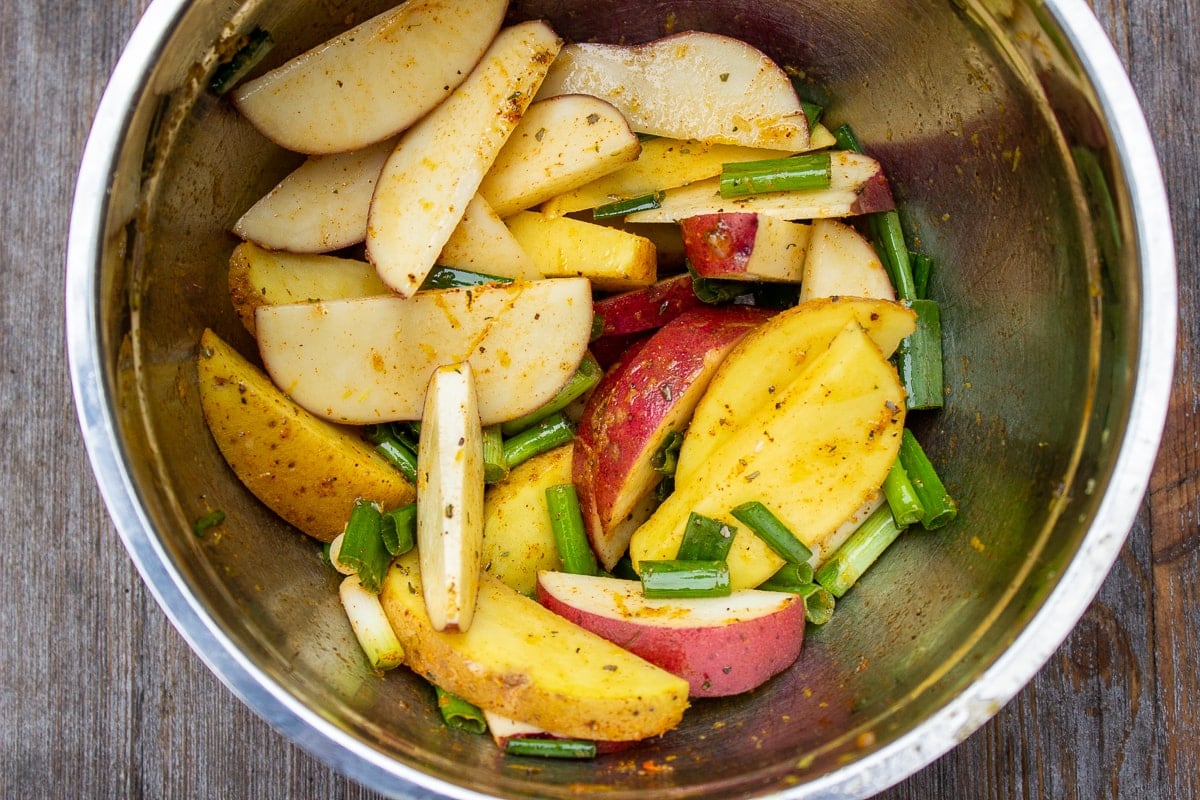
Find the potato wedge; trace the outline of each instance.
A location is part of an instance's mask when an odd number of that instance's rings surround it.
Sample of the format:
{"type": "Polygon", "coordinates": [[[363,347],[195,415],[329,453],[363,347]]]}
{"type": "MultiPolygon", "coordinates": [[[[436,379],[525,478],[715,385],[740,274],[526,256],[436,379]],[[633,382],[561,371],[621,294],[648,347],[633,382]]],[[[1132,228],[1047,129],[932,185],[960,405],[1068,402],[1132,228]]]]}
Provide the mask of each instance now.
{"type": "Polygon", "coordinates": [[[240,237],[271,249],[303,253],[320,253],[333,251],[359,243],[365,236],[368,209],[376,182],[386,160],[394,148],[395,140],[390,138],[382,142],[353,152],[310,157],[242,215],[233,227],[233,232],[240,237]]]}
{"type": "Polygon", "coordinates": [[[244,485],[279,516],[310,536],[328,543],[341,533],[357,497],[368,497],[391,509],[412,502],[415,492],[413,485],[356,433],[314,417],[282,394],[267,377],[210,330],[205,330],[200,341],[198,362],[199,392],[204,418],[224,458],[244,485]]]}
{"type": "Polygon", "coordinates": [[[654,285],[657,277],[656,247],[648,238],[618,229],[568,217],[549,217],[538,212],[524,211],[509,217],[506,222],[517,241],[533,259],[539,273],[548,278],[578,276],[588,278],[596,288],[608,291],[624,291],[654,285]]]}
{"type": "Polygon", "coordinates": [[[827,297],[856,297],[895,300],[896,294],[894,286],[873,245],[854,229],[842,222],[832,219],[815,220],[811,227],[808,250],[804,259],[803,276],[799,298],[800,303],[813,299],[827,297]]]}
{"type": "Polygon", "coordinates": [[[608,44],[578,43],[564,48],[538,94],[539,99],[566,93],[590,94],[607,100],[621,109],[636,131],[667,137],[800,151],[808,147],[809,131],[807,120],[787,73],[761,52],[738,39],[706,32],[684,32],[643,44],[628,46],[608,44]]]}
{"type": "Polygon", "coordinates": [[[483,513],[484,475],[482,439],[475,384],[469,362],[438,367],[431,375],[425,397],[418,456],[417,493],[417,542],[426,608],[433,628],[439,631],[466,631],[472,623],[481,567],[481,548],[484,522],[483,513]]]}
{"type": "MultiPolygon", "coordinates": [[[[821,546],[844,522],[876,494],[897,455],[905,417],[904,392],[895,370],[858,323],[853,321],[787,385],[776,386],[771,401],[737,429],[685,478],[677,478],[675,491],[634,534],[629,549],[636,568],[642,561],[675,558],[690,512],[704,514],[739,528],[726,558],[733,590],[755,587],[782,566],[784,560],[728,513],[736,506],[749,501],[762,501],[801,541],[821,546]]],[[[763,328],[776,330],[769,321],[763,328]]]]}
{"type": "Polygon", "coordinates": [[[718,177],[666,191],[659,207],[630,214],[625,219],[627,223],[676,222],[687,217],[724,212],[755,212],[790,220],[805,220],[833,217],[843,217],[889,210],[896,205],[879,163],[867,156],[847,151],[833,151],[831,155],[831,182],[828,188],[822,189],[774,192],[729,199],[720,197],[718,177]]]}
{"type": "Polygon", "coordinates": [[[913,332],[915,316],[913,312],[894,302],[849,298],[829,298],[812,301],[780,313],[771,322],[746,336],[730,354],[713,377],[707,394],[696,406],[688,433],[680,450],[676,473],[676,480],[683,482],[730,437],[747,424],[764,406],[775,401],[775,395],[797,377],[812,359],[826,350],[834,339],[851,321],[861,325],[886,357],[890,357],[904,337],[913,332]]]}
{"type": "Polygon", "coordinates": [[[390,289],[380,280],[376,271],[365,262],[324,255],[265,250],[251,242],[245,242],[235,248],[231,256],[228,276],[230,295],[234,309],[251,335],[256,333],[254,318],[256,309],[261,305],[274,305],[390,294],[390,289]]]}
{"type": "Polygon", "coordinates": [[[487,201],[477,194],[470,202],[462,218],[443,248],[437,263],[445,266],[516,279],[535,280],[542,277],[532,259],[525,251],[487,201]]]}
{"type": "Polygon", "coordinates": [[[787,157],[795,151],[771,149],[667,138],[653,138],[642,143],[641,152],[636,160],[609,174],[547,200],[539,209],[547,216],[557,216],[592,208],[617,200],[638,197],[657,191],[673,188],[720,175],[722,164],[787,157]]]}
{"type": "Polygon", "coordinates": [[[533,103],[511,134],[479,188],[479,194],[485,198],[499,216],[505,217],[530,208],[556,195],[610,173],[637,158],[641,147],[638,138],[620,112],[608,102],[588,95],[562,95],[533,103]]]}
{"type": "Polygon", "coordinates": [[[562,43],[547,23],[536,21],[518,24],[500,31],[478,65],[458,90],[406,132],[383,167],[370,208],[366,238],[368,257],[387,284],[404,297],[410,297],[418,288],[463,215],[498,153],[520,120],[562,43]]]}
{"type": "Polygon", "coordinates": [[[562,566],[547,508],[545,490],[552,486],[570,482],[573,447],[567,444],[537,456],[519,465],[502,481],[488,487],[484,500],[483,569],[517,591],[532,597],[536,589],[537,573],[539,569],[558,570],[562,566]]]}
{"type": "Polygon", "coordinates": [[[432,682],[481,707],[564,736],[599,740],[630,741],[660,735],[678,724],[687,706],[687,682],[576,626],[490,576],[482,575],[474,622],[466,633],[440,633],[434,630],[425,611],[416,554],[412,552],[394,561],[379,596],[405,651],[408,666],[432,682]]]}
{"type": "Polygon", "coordinates": [[[260,352],[271,378],[298,403],[315,414],[334,421],[357,424],[420,419],[427,379],[438,366],[470,360],[478,389],[480,414],[485,426],[529,413],[548,401],[569,380],[586,352],[592,317],[590,284],[583,278],[560,279],[421,292],[409,299],[385,296],[279,306],[260,306],[255,314],[260,352]]]}
{"type": "Polygon", "coordinates": [[[686,218],[680,221],[688,262],[697,275],[703,278],[800,283],[810,236],[810,226],[761,214],[728,212],[686,218]]]}
{"type": "Polygon", "coordinates": [[[310,154],[335,153],[356,150],[392,136],[408,127],[448,97],[478,62],[499,29],[507,7],[505,0],[475,0],[469,4],[448,0],[407,0],[292,60],[270,72],[235,89],[232,99],[240,111],[266,136],[287,149],[310,154]]]}

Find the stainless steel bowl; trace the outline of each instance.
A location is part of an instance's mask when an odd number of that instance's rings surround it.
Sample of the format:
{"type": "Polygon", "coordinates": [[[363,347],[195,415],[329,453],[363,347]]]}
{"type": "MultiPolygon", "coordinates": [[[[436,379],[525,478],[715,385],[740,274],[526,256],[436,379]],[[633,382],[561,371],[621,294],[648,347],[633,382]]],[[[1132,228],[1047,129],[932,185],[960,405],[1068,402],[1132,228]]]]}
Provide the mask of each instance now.
{"type": "Polygon", "coordinates": [[[487,740],[443,731],[422,684],[400,671],[381,681],[364,665],[313,544],[274,518],[235,481],[206,432],[198,406],[194,362],[197,337],[206,324],[252,353],[224,292],[231,222],[298,160],[268,144],[203,87],[225,41],[258,23],[275,34],[275,63],[390,2],[154,0],[123,54],[101,103],[79,176],[68,249],[68,345],[79,417],[99,484],[131,556],[165,612],[211,669],[255,711],[292,739],[362,783],[402,797],[568,797],[599,783],[614,797],[863,797],[898,781],[952,748],[998,710],[1050,656],[1088,605],[1122,545],[1146,486],[1165,417],[1174,350],[1176,297],[1167,204],[1150,138],[1121,65],[1083,0],[953,0],[724,2],[615,0],[515,2],[513,17],[546,16],[566,37],[636,41],[691,27],[742,36],[801,72],[812,91],[828,99],[830,119],[853,121],[864,143],[885,163],[912,233],[939,264],[931,292],[942,302],[946,331],[947,407],[917,424],[964,512],[952,530],[907,535],[840,605],[834,621],[810,637],[800,664],[750,696],[697,703],[680,728],[636,754],[670,769],[646,772],[620,756],[591,763],[546,763],[534,772],[505,760],[487,740]],[[219,535],[196,538],[191,522],[213,507],[228,513],[219,535]]]}

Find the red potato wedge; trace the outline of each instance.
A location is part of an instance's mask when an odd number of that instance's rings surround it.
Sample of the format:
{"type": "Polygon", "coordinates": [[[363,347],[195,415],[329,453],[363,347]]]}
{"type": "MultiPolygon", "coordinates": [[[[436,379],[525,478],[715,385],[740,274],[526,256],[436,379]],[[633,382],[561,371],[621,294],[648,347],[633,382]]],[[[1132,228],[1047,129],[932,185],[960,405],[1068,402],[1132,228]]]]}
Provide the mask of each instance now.
{"type": "Polygon", "coordinates": [[[699,276],[706,278],[796,283],[801,281],[810,232],[810,226],[755,213],[719,213],[687,218],[680,222],[688,261],[699,276]]]}
{"type": "Polygon", "coordinates": [[[550,400],[573,375],[586,351],[592,324],[591,284],[579,277],[421,292],[408,300],[393,295],[276,306],[259,306],[255,319],[260,353],[273,381],[297,403],[325,419],[356,424],[419,419],[427,380],[437,366],[470,361],[479,393],[479,411],[485,426],[525,415],[550,400]]]}
{"type": "Polygon", "coordinates": [[[499,216],[506,217],[539,204],[561,193],[608,174],[637,158],[641,148],[640,142],[621,113],[609,102],[587,95],[562,95],[532,103],[500,152],[479,188],[479,194],[485,198],[499,216]]]}
{"type": "Polygon", "coordinates": [[[892,282],[875,249],[861,234],[843,222],[828,219],[814,221],[811,227],[811,234],[803,268],[803,276],[799,298],[800,303],[823,297],[856,297],[895,300],[896,294],[892,282]]]}
{"type": "Polygon", "coordinates": [[[377,144],[352,152],[310,157],[242,215],[232,229],[239,237],[271,249],[302,253],[326,253],[364,241],[368,209],[380,171],[395,145],[395,139],[389,138],[377,144]]]}
{"type": "Polygon", "coordinates": [[[359,149],[401,132],[448,97],[475,66],[499,29],[508,4],[502,0],[477,0],[468,4],[441,0],[408,0],[234,90],[234,104],[264,135],[287,149],[310,154],[337,153],[359,149]]]}
{"type": "Polygon", "coordinates": [[[597,361],[603,371],[607,372],[620,362],[624,358],[630,357],[651,337],[652,331],[643,333],[623,334],[600,337],[589,344],[589,349],[597,361]]]}
{"type": "Polygon", "coordinates": [[[649,287],[613,295],[594,302],[594,314],[602,319],[601,337],[645,332],[657,329],[686,311],[704,305],[694,293],[691,275],[681,274],[661,280],[649,287]]]}
{"type": "Polygon", "coordinates": [[[720,598],[646,599],[638,581],[543,571],[538,574],[538,600],[551,611],[688,681],[691,697],[722,697],[750,691],[793,664],[802,650],[805,627],[805,604],[799,595],[748,589],[720,598]]]}
{"type": "Polygon", "coordinates": [[[573,472],[585,524],[592,547],[605,569],[612,569],[626,549],[634,529],[654,510],[647,502],[661,477],[650,461],[668,433],[681,430],[688,424],[695,406],[721,361],[739,340],[769,318],[769,312],[747,307],[704,307],[684,313],[657,331],[633,356],[622,361],[605,375],[586,405],[576,433],[573,472]]]}
{"type": "Polygon", "coordinates": [[[801,150],[808,146],[810,128],[787,73],[761,52],[739,40],[712,33],[684,32],[643,44],[628,46],[608,44],[577,43],[564,48],[539,92],[539,99],[566,93],[590,94],[608,100],[620,109],[638,132],[680,139],[693,139],[754,147],[801,150]]]}
{"type": "Polygon", "coordinates": [[[497,156],[521,118],[562,43],[546,22],[532,21],[505,28],[496,37],[474,70],[454,93],[405,132],[383,168],[370,205],[366,238],[368,257],[388,285],[403,297],[413,296],[427,275],[497,156]]]}
{"type": "Polygon", "coordinates": [[[835,217],[843,217],[889,210],[896,207],[890,188],[878,162],[868,156],[846,151],[832,151],[831,156],[831,180],[829,188],[765,193],[727,199],[720,196],[718,177],[666,191],[659,207],[629,214],[625,219],[629,223],[672,222],[704,214],[735,212],[759,213],[790,220],[806,220],[835,217]]]}

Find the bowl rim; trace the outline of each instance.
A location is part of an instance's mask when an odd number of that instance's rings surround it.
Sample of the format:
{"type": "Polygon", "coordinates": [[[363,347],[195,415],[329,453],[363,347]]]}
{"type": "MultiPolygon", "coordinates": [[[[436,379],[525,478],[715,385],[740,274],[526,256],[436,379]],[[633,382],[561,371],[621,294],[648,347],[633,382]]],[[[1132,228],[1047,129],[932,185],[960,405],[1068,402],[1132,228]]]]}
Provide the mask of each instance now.
{"type": "MultiPolygon", "coordinates": [[[[1178,307],[1174,241],[1167,196],[1152,138],[1128,75],[1097,18],[1084,0],[1044,0],[1042,7],[1057,23],[1098,98],[1122,173],[1137,178],[1128,182],[1138,260],[1141,264],[1137,352],[1128,422],[1113,464],[1111,480],[1074,558],[1033,616],[1005,650],[960,693],[910,731],[854,762],[854,770],[840,769],[778,793],[778,797],[862,798],[888,788],[933,762],[978,729],[1031,680],[1064,641],[1096,595],[1125,542],[1146,491],[1163,432],[1173,381],[1178,307]]],[[[70,218],[65,264],[66,346],[77,416],[96,481],[125,548],[159,606],[204,664],[246,705],[288,739],[350,778],[385,794],[417,799],[489,797],[436,778],[387,756],[311,710],[240,653],[213,618],[183,587],[183,579],[153,532],[117,434],[114,391],[106,379],[97,298],[104,233],[118,148],[129,130],[135,102],[145,89],[153,66],[193,0],[152,0],[128,41],[103,93],[81,160],[70,218]]]]}

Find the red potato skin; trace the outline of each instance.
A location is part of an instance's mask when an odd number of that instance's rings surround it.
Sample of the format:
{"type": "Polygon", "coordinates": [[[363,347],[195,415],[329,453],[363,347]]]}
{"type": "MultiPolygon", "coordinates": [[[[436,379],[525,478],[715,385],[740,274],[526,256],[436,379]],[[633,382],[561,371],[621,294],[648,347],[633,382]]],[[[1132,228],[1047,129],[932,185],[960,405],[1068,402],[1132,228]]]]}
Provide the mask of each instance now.
{"type": "Polygon", "coordinates": [[[691,276],[686,273],[665,278],[646,288],[618,294],[596,301],[593,306],[594,312],[604,320],[600,337],[615,336],[650,331],[658,328],[690,309],[703,305],[693,290],[691,276]]]}
{"type": "Polygon", "coordinates": [[[862,185],[859,196],[850,209],[853,214],[865,214],[889,211],[895,209],[895,202],[888,182],[882,171],[877,173],[862,185]]]}
{"type": "Polygon", "coordinates": [[[689,628],[674,628],[654,625],[652,621],[617,620],[569,605],[550,593],[539,582],[536,599],[549,610],[688,681],[690,697],[721,697],[744,693],[756,688],[794,663],[802,650],[805,627],[805,604],[799,597],[779,612],[766,616],[723,625],[689,628]]]}
{"type": "Polygon", "coordinates": [[[680,225],[688,258],[697,274],[707,277],[744,276],[757,239],[759,215],[755,213],[726,212],[700,215],[680,220],[680,225]]]}
{"type": "Polygon", "coordinates": [[[640,504],[654,488],[661,476],[646,465],[668,431],[682,429],[688,422],[698,396],[725,355],[740,339],[767,319],[772,313],[763,309],[739,306],[717,307],[706,306],[685,312],[632,349],[605,374],[586,404],[576,434],[573,461],[573,475],[587,532],[597,557],[607,570],[612,568],[628,546],[632,529],[628,523],[640,504]]]}

